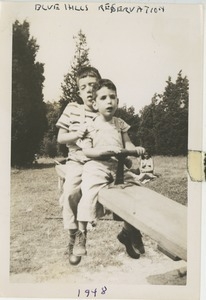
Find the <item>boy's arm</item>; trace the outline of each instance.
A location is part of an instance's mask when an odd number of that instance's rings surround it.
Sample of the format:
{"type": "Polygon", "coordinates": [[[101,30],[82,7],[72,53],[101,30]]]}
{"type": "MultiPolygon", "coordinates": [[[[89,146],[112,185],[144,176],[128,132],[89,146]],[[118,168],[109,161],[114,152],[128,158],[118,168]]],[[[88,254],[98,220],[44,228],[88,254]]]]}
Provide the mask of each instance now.
{"type": "Polygon", "coordinates": [[[86,134],[87,130],[85,126],[79,126],[78,130],[77,131],[73,131],[69,132],[69,131],[63,128],[60,128],[58,134],[57,139],[58,143],[63,144],[72,144],[76,143],[76,141],[80,138],[84,138],[82,137],[86,134]]]}
{"type": "Polygon", "coordinates": [[[131,141],[129,137],[127,132],[123,132],[122,135],[123,143],[125,147],[125,149],[130,150],[135,150],[136,148],[132,142],[131,141]]]}
{"type": "Polygon", "coordinates": [[[78,139],[83,137],[84,136],[86,132],[86,128],[85,124],[80,124],[81,119],[80,116],[81,114],[80,109],[81,111],[80,107],[81,106],[76,103],[69,103],[64,110],[62,114],[58,120],[56,124],[57,128],[59,128],[59,130],[57,138],[58,143],[63,144],[75,144],[78,139]],[[71,124],[71,115],[72,113],[76,115],[77,117],[77,121],[79,121],[75,124],[71,124]]]}
{"type": "MultiPolygon", "coordinates": [[[[111,156],[117,154],[121,152],[121,149],[122,148],[109,146],[110,147],[98,148],[92,148],[86,147],[88,148],[83,148],[83,151],[84,153],[87,157],[95,159],[96,158],[101,158],[101,156],[111,156]]],[[[131,141],[126,131],[122,135],[123,140],[125,147],[125,149],[130,150],[136,150],[138,154],[139,155],[140,155],[144,154],[145,150],[143,147],[135,147],[133,143],[131,141]]]]}
{"type": "Polygon", "coordinates": [[[114,147],[110,146],[112,147],[96,148],[84,148],[83,151],[85,155],[89,158],[91,158],[95,159],[108,156],[109,157],[118,153],[121,152],[121,148],[117,147],[114,147]]]}
{"type": "Polygon", "coordinates": [[[125,146],[125,149],[130,150],[136,150],[138,155],[143,155],[145,151],[146,150],[142,147],[135,147],[135,146],[131,141],[129,137],[127,132],[123,132],[122,135],[123,142],[125,146]]]}

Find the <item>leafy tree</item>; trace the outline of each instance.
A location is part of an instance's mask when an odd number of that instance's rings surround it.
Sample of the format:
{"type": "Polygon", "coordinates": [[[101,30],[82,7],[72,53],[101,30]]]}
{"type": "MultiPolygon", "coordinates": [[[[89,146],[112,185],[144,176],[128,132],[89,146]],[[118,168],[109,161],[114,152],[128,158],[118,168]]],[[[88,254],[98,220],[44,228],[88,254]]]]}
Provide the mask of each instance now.
{"type": "MultiPolygon", "coordinates": [[[[79,30],[78,34],[75,36],[73,38],[75,42],[75,52],[73,60],[71,64],[71,68],[69,72],[64,76],[64,81],[61,86],[62,90],[62,95],[59,101],[60,105],[60,116],[63,111],[68,103],[72,102],[76,102],[80,104],[82,104],[82,99],[79,97],[77,84],[76,81],[76,74],[79,68],[85,66],[90,66],[89,58],[88,57],[89,53],[89,49],[87,45],[86,35],[81,31],[83,30],[79,30]]],[[[68,154],[68,150],[66,146],[64,145],[58,145],[58,153],[63,154],[64,157],[68,154]]]]}
{"type": "Polygon", "coordinates": [[[57,137],[58,129],[56,126],[56,124],[60,114],[60,106],[58,102],[47,102],[46,105],[46,110],[47,126],[47,130],[44,135],[44,137],[41,144],[40,151],[41,155],[45,155],[50,157],[54,157],[58,155],[59,149],[57,143],[57,137]]]}
{"type": "Polygon", "coordinates": [[[48,157],[54,158],[58,153],[58,149],[56,136],[53,136],[53,137],[51,140],[46,134],[43,139],[42,144],[40,150],[41,153],[39,154],[46,156],[50,156],[48,157]]]}
{"type": "Polygon", "coordinates": [[[79,68],[85,66],[90,66],[90,63],[88,58],[89,50],[88,45],[87,47],[86,35],[80,30],[77,35],[73,37],[73,38],[75,42],[75,52],[73,61],[71,65],[71,69],[69,73],[65,75],[63,84],[61,85],[62,91],[62,95],[60,101],[59,101],[61,105],[61,112],[62,112],[68,103],[73,102],[82,103],[82,101],[78,94],[78,88],[76,82],[76,73],[79,68]]]}
{"type": "Polygon", "coordinates": [[[46,113],[47,121],[48,125],[46,133],[45,133],[49,139],[53,139],[54,136],[57,136],[58,130],[58,129],[56,126],[56,124],[59,118],[60,114],[60,104],[57,102],[52,102],[54,103],[48,102],[46,102],[46,113]]]}
{"type": "Polygon", "coordinates": [[[188,134],[188,96],[189,82],[187,77],[182,77],[182,70],[178,74],[175,84],[172,82],[171,77],[168,78],[167,85],[163,94],[155,94],[150,105],[146,106],[141,112],[140,131],[140,135],[143,145],[152,153],[167,155],[183,155],[187,154],[188,134]]]}
{"type": "Polygon", "coordinates": [[[46,102],[46,114],[47,122],[48,126],[41,144],[40,150],[40,154],[43,155],[51,157],[60,156],[67,156],[68,154],[68,149],[65,145],[59,144],[57,143],[57,139],[58,129],[56,126],[56,124],[60,116],[61,107],[59,102],[55,102],[51,103],[52,102],[46,102]]]}
{"type": "Polygon", "coordinates": [[[162,96],[162,100],[156,108],[155,113],[155,119],[156,145],[156,149],[158,153],[170,155],[184,155],[187,153],[188,137],[188,102],[189,94],[188,96],[189,82],[187,77],[182,78],[182,70],[178,74],[175,84],[172,82],[170,76],[167,82],[167,85],[164,92],[162,96]]]}
{"type": "Polygon", "coordinates": [[[152,102],[151,104],[144,107],[141,111],[140,126],[139,131],[140,139],[141,143],[140,144],[144,146],[150,154],[154,154],[155,152],[155,146],[154,127],[153,112],[154,108],[154,104],[152,102]]]}
{"type": "Polygon", "coordinates": [[[140,144],[140,140],[138,132],[139,129],[140,119],[138,114],[135,114],[135,108],[132,106],[128,108],[127,107],[125,104],[123,107],[117,109],[115,116],[118,117],[122,118],[123,120],[131,126],[128,133],[132,142],[136,145],[138,145],[140,144]]]}
{"type": "Polygon", "coordinates": [[[32,162],[35,154],[39,149],[39,144],[46,128],[45,104],[43,101],[43,95],[42,93],[44,78],[43,74],[44,70],[43,64],[36,61],[36,55],[39,48],[34,37],[30,38],[29,28],[29,24],[26,20],[21,24],[17,20],[13,25],[13,37],[12,60],[12,125],[11,148],[11,165],[22,166],[32,162]]]}

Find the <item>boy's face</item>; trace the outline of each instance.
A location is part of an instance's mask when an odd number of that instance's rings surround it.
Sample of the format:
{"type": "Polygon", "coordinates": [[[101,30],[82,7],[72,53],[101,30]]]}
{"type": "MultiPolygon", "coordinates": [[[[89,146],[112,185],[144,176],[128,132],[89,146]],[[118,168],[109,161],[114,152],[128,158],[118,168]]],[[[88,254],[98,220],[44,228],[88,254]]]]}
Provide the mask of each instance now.
{"type": "Polygon", "coordinates": [[[101,115],[103,115],[106,120],[110,120],[112,118],[116,111],[118,107],[118,100],[117,95],[115,91],[107,88],[108,87],[102,87],[101,89],[96,92],[96,99],[93,105],[94,105],[94,109],[98,110],[101,115]]]}
{"type": "Polygon", "coordinates": [[[79,79],[78,83],[79,91],[79,95],[83,101],[85,106],[90,110],[93,110],[93,95],[92,93],[94,84],[97,82],[97,78],[89,76],[79,79]]]}

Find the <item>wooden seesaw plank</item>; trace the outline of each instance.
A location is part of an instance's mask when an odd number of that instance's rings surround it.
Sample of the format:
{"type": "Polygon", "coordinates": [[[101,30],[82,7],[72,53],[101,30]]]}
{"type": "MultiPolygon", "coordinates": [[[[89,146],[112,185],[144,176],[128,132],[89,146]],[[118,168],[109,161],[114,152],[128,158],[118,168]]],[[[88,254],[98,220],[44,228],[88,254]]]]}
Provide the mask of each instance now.
{"type": "Polygon", "coordinates": [[[99,193],[99,202],[107,208],[112,211],[123,219],[149,236],[156,241],[160,246],[184,260],[187,261],[187,208],[180,204],[154,191],[144,187],[136,186],[129,186],[122,189],[120,185],[116,187],[108,188],[103,188],[99,193]]]}
{"type": "MultiPolygon", "coordinates": [[[[144,187],[136,186],[122,188],[122,185],[116,185],[115,187],[111,188],[106,187],[99,192],[99,202],[107,208],[135,227],[139,229],[158,242],[159,247],[180,258],[186,261],[187,257],[187,208],[180,204],[154,191],[144,187]]],[[[58,164],[55,168],[60,180],[64,180],[66,169],[66,165],[58,164]]]]}

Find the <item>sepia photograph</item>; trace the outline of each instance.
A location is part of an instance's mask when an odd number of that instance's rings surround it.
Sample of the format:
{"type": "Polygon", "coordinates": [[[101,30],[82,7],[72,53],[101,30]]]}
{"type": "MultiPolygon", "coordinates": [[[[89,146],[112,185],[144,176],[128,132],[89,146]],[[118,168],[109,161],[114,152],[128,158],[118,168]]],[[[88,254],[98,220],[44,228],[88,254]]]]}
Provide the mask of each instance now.
{"type": "Polygon", "coordinates": [[[1,132],[2,138],[1,171],[1,248],[0,294],[6,297],[19,297],[83,299],[125,299],[200,300],[201,266],[201,190],[204,177],[202,156],[203,98],[203,4],[178,4],[131,2],[76,2],[72,1],[48,2],[17,2],[1,1],[1,39],[3,46],[1,50],[1,79],[3,86],[1,93],[1,132]]]}

